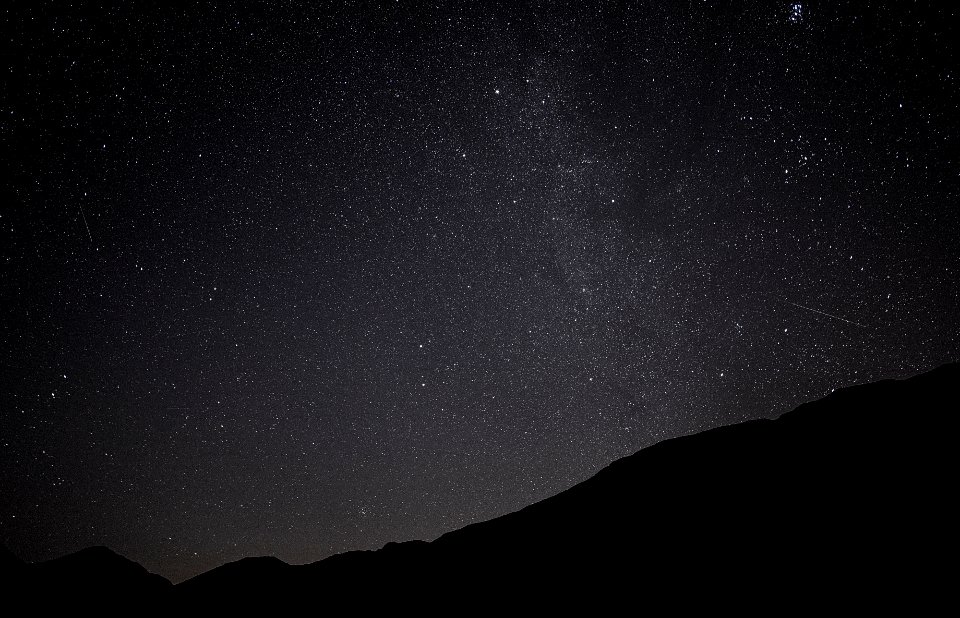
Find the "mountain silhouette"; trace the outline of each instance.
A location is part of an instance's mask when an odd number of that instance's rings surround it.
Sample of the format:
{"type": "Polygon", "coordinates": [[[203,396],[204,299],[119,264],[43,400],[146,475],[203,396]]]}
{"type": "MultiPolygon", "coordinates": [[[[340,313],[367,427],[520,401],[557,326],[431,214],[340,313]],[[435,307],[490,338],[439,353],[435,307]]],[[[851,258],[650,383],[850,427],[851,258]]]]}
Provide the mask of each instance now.
{"type": "MultiPolygon", "coordinates": [[[[261,603],[301,603],[328,609],[343,605],[464,610],[500,607],[509,602],[558,608],[580,603],[627,602],[638,608],[729,603],[780,612],[798,606],[922,608],[948,596],[948,569],[941,562],[954,560],[954,418],[960,410],[960,364],[950,364],[907,380],[890,380],[839,390],[773,420],[754,420],[664,441],[610,464],[590,479],[520,511],[453,531],[431,542],[390,543],[380,550],[347,552],[308,565],[291,565],[275,558],[249,558],[218,567],[175,586],[101,547],[29,567],[33,585],[65,587],[107,596],[120,590],[190,608],[261,603]]],[[[4,556],[4,573],[26,566],[4,556]]]]}
{"type": "Polygon", "coordinates": [[[55,559],[30,566],[31,578],[35,583],[42,584],[42,588],[81,602],[87,600],[98,602],[112,597],[149,598],[166,599],[172,590],[172,584],[161,576],[150,573],[142,566],[102,546],[95,546],[55,559]]]}

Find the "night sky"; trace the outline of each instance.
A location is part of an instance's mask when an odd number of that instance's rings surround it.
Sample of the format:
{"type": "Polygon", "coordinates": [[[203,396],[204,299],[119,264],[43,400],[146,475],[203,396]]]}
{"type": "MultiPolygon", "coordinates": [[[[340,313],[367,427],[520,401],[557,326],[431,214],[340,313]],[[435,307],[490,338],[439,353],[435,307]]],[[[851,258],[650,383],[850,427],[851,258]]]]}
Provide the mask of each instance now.
{"type": "Polygon", "coordinates": [[[913,374],[960,357],[960,73],[957,11],[950,2],[816,2],[450,3],[216,3],[175,10],[145,3],[81,9],[64,3],[15,2],[2,9],[0,153],[0,541],[26,560],[46,559],[101,543],[176,581],[242,556],[269,554],[296,564],[399,540],[424,539],[521,508],[587,478],[608,463],[662,439],[787,410],[842,386],[913,374]]]}

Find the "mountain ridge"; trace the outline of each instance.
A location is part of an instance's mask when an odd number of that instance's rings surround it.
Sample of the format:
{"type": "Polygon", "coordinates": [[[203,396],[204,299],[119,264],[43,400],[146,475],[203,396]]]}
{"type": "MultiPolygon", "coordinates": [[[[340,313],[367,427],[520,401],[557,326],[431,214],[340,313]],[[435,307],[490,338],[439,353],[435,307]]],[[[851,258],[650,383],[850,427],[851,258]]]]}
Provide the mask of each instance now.
{"type": "MultiPolygon", "coordinates": [[[[937,581],[940,574],[922,568],[941,550],[954,514],[946,498],[953,479],[950,452],[954,416],[960,409],[960,364],[953,363],[904,380],[887,380],[840,389],[773,419],[756,419],[665,440],[613,462],[580,484],[512,513],[451,531],[430,542],[389,543],[379,550],[344,552],[313,563],[295,566],[273,557],[248,558],[225,564],[173,586],[140,578],[136,590],[187,607],[271,599],[301,603],[320,593],[328,604],[363,599],[368,589],[395,600],[429,584],[433,603],[473,595],[479,590],[493,590],[495,598],[513,594],[528,599],[548,591],[580,594],[619,586],[679,594],[682,582],[718,596],[749,580],[763,598],[802,589],[815,596],[842,592],[888,596],[899,587],[912,589],[937,581]]],[[[112,572],[132,577],[132,569],[112,556],[112,572]]],[[[49,563],[68,564],[67,557],[29,567],[42,576],[49,563]]],[[[106,594],[110,586],[99,585],[97,594],[106,594]]]]}

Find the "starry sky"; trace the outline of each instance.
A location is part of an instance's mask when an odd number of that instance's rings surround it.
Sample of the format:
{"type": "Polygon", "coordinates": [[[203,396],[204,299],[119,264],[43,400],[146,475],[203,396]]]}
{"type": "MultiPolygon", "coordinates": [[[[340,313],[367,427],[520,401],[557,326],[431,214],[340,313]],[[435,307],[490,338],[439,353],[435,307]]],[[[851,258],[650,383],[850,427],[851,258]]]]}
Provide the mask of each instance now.
{"type": "Polygon", "coordinates": [[[26,560],[46,559],[101,543],[176,581],[242,556],[267,554],[298,563],[399,540],[435,538],[446,531],[521,508],[586,479],[607,463],[663,439],[751,418],[777,415],[844,385],[913,374],[960,357],[960,148],[957,8],[942,2],[416,2],[198,3],[187,9],[128,3],[94,7],[57,2],[5,3],[0,63],[0,541],[26,560]]]}

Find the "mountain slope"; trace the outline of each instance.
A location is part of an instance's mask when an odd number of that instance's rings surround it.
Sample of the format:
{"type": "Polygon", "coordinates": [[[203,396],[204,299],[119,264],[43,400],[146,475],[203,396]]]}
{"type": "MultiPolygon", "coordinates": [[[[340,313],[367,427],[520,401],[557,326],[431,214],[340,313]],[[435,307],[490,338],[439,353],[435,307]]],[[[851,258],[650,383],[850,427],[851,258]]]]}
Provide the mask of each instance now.
{"type": "Polygon", "coordinates": [[[752,421],[661,442],[615,462],[585,482],[517,512],[451,532],[432,542],[392,543],[377,551],[348,552],[308,565],[290,565],[273,558],[245,559],[210,571],[170,589],[161,586],[142,591],[188,607],[288,603],[320,603],[328,609],[339,605],[430,607],[492,607],[511,599],[542,606],[609,599],[638,601],[648,607],[661,602],[704,605],[716,602],[813,604],[840,597],[846,603],[915,606],[949,590],[938,561],[954,552],[952,491],[955,484],[953,417],[960,411],[960,364],[951,364],[908,380],[882,382],[840,390],[773,420],[752,421]]]}
{"type": "Polygon", "coordinates": [[[6,550],[3,584],[10,592],[4,596],[17,601],[13,607],[29,607],[42,613],[57,610],[73,609],[80,607],[113,613],[117,611],[136,611],[140,613],[152,613],[168,608],[172,599],[173,585],[163,577],[149,572],[142,566],[101,546],[87,548],[49,561],[31,564],[22,563],[6,550]],[[150,602],[143,606],[145,600],[150,602]]]}
{"type": "Polygon", "coordinates": [[[343,585],[396,567],[416,565],[413,576],[394,573],[376,585],[407,588],[425,576],[448,591],[507,590],[524,595],[557,590],[608,590],[612,584],[674,591],[688,587],[730,590],[747,581],[768,591],[803,585],[819,591],[885,593],[904,585],[927,586],[943,575],[934,569],[934,555],[946,549],[955,512],[949,499],[955,480],[953,418],[960,410],[960,365],[953,364],[905,381],[888,381],[841,390],[773,420],[757,420],[662,442],[615,462],[590,479],[562,493],[515,513],[448,533],[428,546],[379,552],[336,567],[324,561],[302,569],[343,585]]]}
{"type": "MultiPolygon", "coordinates": [[[[294,600],[321,590],[327,598],[364,599],[364,590],[376,590],[394,600],[429,585],[432,601],[476,596],[480,590],[496,598],[564,598],[603,591],[609,597],[647,590],[679,597],[687,589],[727,595],[749,582],[754,598],[802,593],[808,599],[837,594],[889,597],[891,592],[933,585],[942,574],[933,569],[933,552],[944,549],[954,512],[948,500],[953,481],[952,417],[959,411],[960,365],[953,364],[905,381],[888,381],[845,389],[772,420],[757,420],[662,442],[615,462],[590,479],[562,493],[511,514],[454,531],[430,543],[390,544],[378,552],[351,552],[309,565],[284,567],[271,573],[268,588],[294,600]]],[[[204,587],[192,580],[177,587],[184,598],[203,599],[204,587]]],[[[218,591],[230,587],[221,579],[218,591]]]]}

